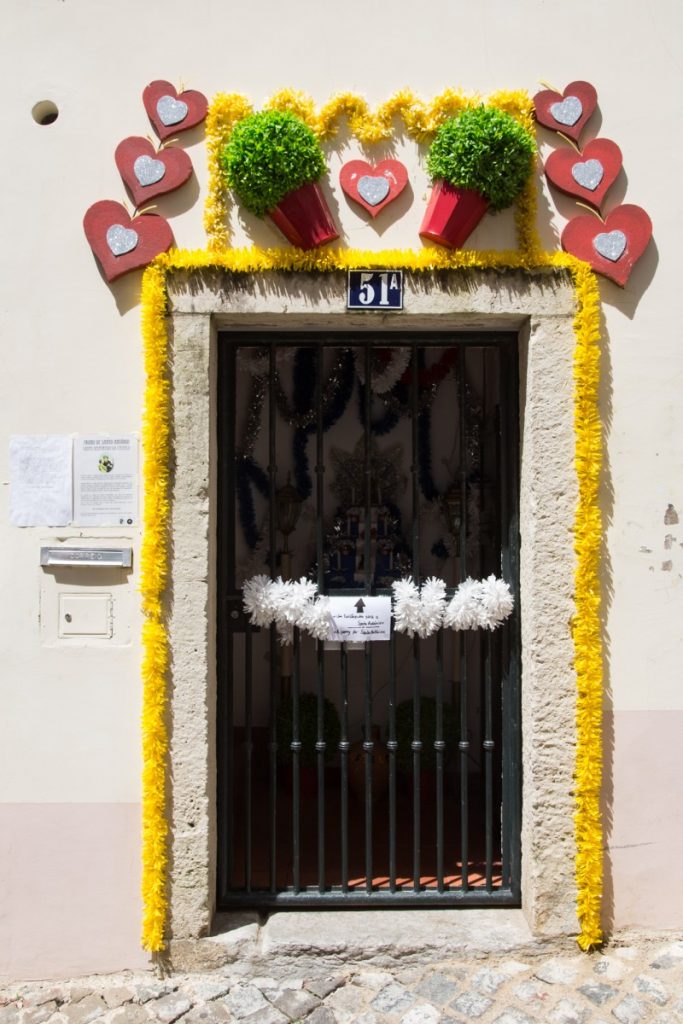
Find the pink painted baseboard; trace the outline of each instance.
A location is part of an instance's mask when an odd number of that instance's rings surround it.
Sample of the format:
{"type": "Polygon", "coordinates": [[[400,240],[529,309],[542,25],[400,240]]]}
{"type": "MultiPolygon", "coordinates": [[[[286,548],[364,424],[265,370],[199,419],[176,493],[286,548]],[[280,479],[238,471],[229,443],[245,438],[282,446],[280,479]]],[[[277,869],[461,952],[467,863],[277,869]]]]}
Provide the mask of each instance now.
{"type": "Polygon", "coordinates": [[[108,804],[74,803],[66,804],[0,804],[0,979],[17,980],[75,976],[94,972],[103,973],[129,968],[145,969],[151,962],[140,946],[141,899],[140,894],[140,807],[136,804],[108,804]]]}
{"type": "Polygon", "coordinates": [[[605,788],[603,805],[606,845],[605,923],[610,929],[631,928],[658,930],[683,930],[683,889],[677,881],[677,864],[683,844],[683,771],[681,757],[683,742],[683,711],[657,711],[635,710],[607,713],[605,717],[605,788]]]}

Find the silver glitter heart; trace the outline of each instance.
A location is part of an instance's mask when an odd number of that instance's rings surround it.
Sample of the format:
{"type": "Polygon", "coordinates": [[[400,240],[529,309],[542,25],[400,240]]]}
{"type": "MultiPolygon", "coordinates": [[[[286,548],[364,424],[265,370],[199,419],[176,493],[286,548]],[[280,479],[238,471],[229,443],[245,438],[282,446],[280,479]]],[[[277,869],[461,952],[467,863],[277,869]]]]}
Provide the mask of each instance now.
{"type": "Polygon", "coordinates": [[[566,126],[573,126],[580,118],[583,111],[582,104],[579,98],[574,96],[568,96],[561,102],[556,102],[550,106],[550,112],[553,118],[559,123],[566,126]]]}
{"type": "Polygon", "coordinates": [[[618,261],[625,251],[627,243],[626,235],[621,230],[612,230],[612,231],[599,234],[593,239],[593,246],[600,255],[612,262],[618,261]]]}
{"type": "Polygon", "coordinates": [[[154,159],[147,155],[140,155],[135,161],[133,166],[134,174],[141,186],[147,186],[155,183],[161,180],[164,176],[166,172],[166,168],[162,161],[154,159]]]}
{"type": "Polygon", "coordinates": [[[137,232],[132,229],[126,228],[122,225],[118,224],[113,224],[108,229],[106,235],[106,241],[113,255],[118,256],[125,254],[133,250],[137,246],[139,238],[137,232]]]}
{"type": "Polygon", "coordinates": [[[377,205],[385,199],[391,189],[388,180],[382,176],[372,177],[374,176],[365,175],[359,179],[357,188],[359,194],[363,200],[371,206],[377,205]]]}
{"type": "Polygon", "coordinates": [[[186,103],[169,95],[164,95],[157,101],[157,113],[161,121],[164,126],[169,126],[177,124],[184,120],[188,113],[188,107],[186,103]]]}
{"type": "Polygon", "coordinates": [[[579,162],[573,165],[571,169],[572,176],[579,185],[591,191],[595,190],[601,182],[604,175],[604,168],[600,161],[596,159],[590,159],[582,163],[583,162],[579,162]]]}

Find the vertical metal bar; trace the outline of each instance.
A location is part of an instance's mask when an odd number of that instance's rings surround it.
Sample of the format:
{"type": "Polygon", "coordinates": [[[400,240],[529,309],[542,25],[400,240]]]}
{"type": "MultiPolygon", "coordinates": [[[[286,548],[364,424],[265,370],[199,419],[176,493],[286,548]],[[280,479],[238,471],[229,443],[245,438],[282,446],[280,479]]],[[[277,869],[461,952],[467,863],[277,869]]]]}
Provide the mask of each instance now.
{"type": "MultiPolygon", "coordinates": [[[[317,641],[317,740],[316,744],[317,758],[317,838],[318,888],[320,893],[325,892],[325,762],[326,758],[324,649],[322,641],[317,641]]],[[[324,464],[323,441],[322,377],[323,367],[323,351],[322,344],[318,344],[316,351],[316,375],[315,392],[316,414],[316,548],[318,567],[318,584],[322,589],[323,575],[323,509],[324,493],[323,482],[324,464]]]]}
{"type": "Polygon", "coordinates": [[[226,830],[228,838],[225,861],[225,880],[226,892],[234,888],[234,849],[235,845],[234,814],[235,795],[234,790],[235,779],[234,768],[234,685],[233,674],[235,641],[233,631],[228,627],[225,646],[226,654],[224,667],[223,708],[224,734],[227,739],[224,766],[224,785],[226,790],[225,811],[226,830]]]}
{"type": "Polygon", "coordinates": [[[323,359],[323,345],[321,341],[316,348],[316,463],[315,467],[316,481],[316,549],[318,590],[322,593],[324,582],[324,482],[324,445],[322,393],[323,359]]]}
{"type": "MultiPolygon", "coordinates": [[[[270,712],[269,745],[270,754],[269,773],[269,878],[270,890],[273,895],[277,889],[277,728],[278,672],[278,645],[275,625],[270,627],[270,712]]],[[[275,343],[271,340],[269,344],[269,384],[268,403],[269,425],[268,436],[269,440],[268,463],[269,489],[269,564],[271,579],[276,576],[276,424],[276,354],[275,343]]]]}
{"type": "Polygon", "coordinates": [[[341,715],[339,748],[340,752],[341,794],[341,887],[343,892],[348,892],[349,869],[348,864],[348,847],[349,843],[348,830],[348,753],[349,749],[348,726],[349,709],[348,704],[348,656],[345,645],[341,644],[341,715]]]}
{"type": "Polygon", "coordinates": [[[420,677],[420,637],[414,636],[412,640],[413,660],[413,740],[411,745],[413,753],[413,887],[415,892],[420,891],[421,833],[421,782],[420,761],[422,745],[420,736],[421,722],[420,677]]]}
{"type": "Polygon", "coordinates": [[[458,363],[460,372],[458,381],[459,389],[459,450],[461,515],[460,526],[460,577],[463,582],[467,575],[467,473],[467,426],[466,403],[467,398],[466,379],[466,347],[463,343],[459,343],[459,354],[458,363]]]}
{"type": "Polygon", "coordinates": [[[371,562],[371,500],[372,496],[371,463],[371,404],[372,390],[370,385],[371,379],[371,351],[370,344],[366,342],[364,351],[365,373],[365,413],[364,436],[364,501],[365,507],[364,524],[364,567],[365,589],[369,594],[372,583],[371,562]]]}
{"type": "Polygon", "coordinates": [[[247,623],[245,635],[245,817],[244,862],[245,886],[246,892],[251,892],[252,886],[252,761],[253,745],[252,720],[253,656],[253,635],[251,625],[247,623]]]}
{"type": "MultiPolygon", "coordinates": [[[[492,796],[491,809],[493,840],[493,857],[503,857],[502,822],[504,812],[503,803],[503,771],[502,754],[503,748],[502,697],[501,690],[504,631],[500,628],[491,639],[491,694],[491,732],[490,737],[494,744],[491,760],[492,764],[492,796]]],[[[494,527],[493,541],[494,571],[502,576],[502,547],[501,466],[504,459],[502,446],[503,416],[501,346],[489,347],[490,363],[493,367],[494,391],[494,438],[492,458],[492,473],[495,484],[492,498],[494,513],[493,519],[494,527]]],[[[501,871],[502,886],[506,888],[505,873],[501,871]]]]}
{"type": "Polygon", "coordinates": [[[500,346],[503,365],[501,395],[502,416],[501,423],[504,476],[501,485],[502,576],[509,583],[515,595],[516,605],[513,615],[501,629],[506,645],[506,657],[502,683],[503,751],[503,860],[508,869],[504,874],[514,895],[519,898],[521,870],[520,828],[521,824],[521,753],[519,652],[520,646],[519,581],[519,518],[518,495],[519,438],[518,419],[519,385],[516,343],[509,342],[500,346]]]}
{"type": "Polygon", "coordinates": [[[292,735],[291,740],[292,762],[292,828],[293,888],[295,893],[300,892],[300,757],[301,749],[300,726],[300,640],[299,629],[295,627],[293,641],[292,713],[292,735]]]}
{"type": "Polygon", "coordinates": [[[226,525],[221,538],[221,554],[224,560],[225,586],[223,593],[236,589],[235,570],[235,535],[237,523],[236,506],[236,453],[237,373],[237,346],[233,344],[219,345],[218,366],[218,415],[219,419],[218,480],[218,492],[223,506],[222,513],[226,525]]]}
{"type": "Polygon", "coordinates": [[[439,892],[444,892],[444,809],[443,800],[445,744],[443,734],[443,678],[444,672],[443,629],[439,629],[436,636],[436,709],[435,740],[434,744],[436,755],[436,834],[437,888],[439,892]]]}
{"type": "MultiPolygon", "coordinates": [[[[499,364],[499,396],[501,408],[500,423],[500,446],[501,458],[498,465],[499,493],[499,506],[498,511],[501,546],[500,556],[502,577],[508,581],[509,561],[507,529],[510,460],[516,457],[516,452],[510,452],[508,412],[508,363],[505,350],[502,346],[498,348],[499,364]]],[[[504,887],[509,885],[510,871],[511,783],[508,767],[511,761],[512,741],[507,693],[509,686],[507,679],[510,650],[508,625],[503,625],[502,630],[503,661],[501,702],[502,718],[502,781],[501,839],[502,883],[504,887]]]]}
{"type": "MultiPolygon", "coordinates": [[[[461,633],[459,638],[460,642],[460,734],[459,745],[460,759],[460,814],[461,836],[462,888],[466,892],[469,887],[468,801],[468,759],[469,753],[468,718],[467,642],[465,633],[461,633]]],[[[460,342],[459,347],[459,414],[460,424],[459,439],[461,519],[460,528],[460,577],[463,582],[467,576],[467,426],[466,403],[467,398],[466,379],[466,346],[460,342]]]]}
{"type": "Polygon", "coordinates": [[[322,641],[317,641],[317,740],[316,744],[317,760],[317,830],[318,888],[320,893],[325,892],[325,768],[326,752],[325,729],[325,691],[324,668],[324,649],[322,641]]]}
{"type": "MultiPolygon", "coordinates": [[[[365,777],[364,795],[365,799],[365,885],[368,895],[372,890],[372,844],[373,822],[372,789],[373,760],[372,723],[372,664],[371,645],[366,642],[364,651],[365,733],[363,742],[365,777]]],[[[372,496],[371,433],[371,345],[366,341],[364,353],[365,372],[364,447],[364,475],[365,491],[364,500],[365,508],[364,563],[365,589],[369,593],[372,586],[372,571],[371,560],[372,556],[371,539],[372,523],[371,518],[372,496]]]]}
{"type": "Polygon", "coordinates": [[[372,850],[373,836],[373,811],[372,788],[373,766],[372,707],[372,663],[371,644],[366,642],[364,651],[365,683],[365,736],[363,744],[365,767],[365,878],[366,890],[368,894],[372,892],[373,872],[372,866],[373,862],[372,850]]]}
{"type": "MultiPolygon", "coordinates": [[[[415,892],[420,891],[421,881],[421,704],[420,679],[420,638],[414,635],[412,643],[413,657],[413,739],[412,743],[413,759],[413,887],[415,892]]],[[[411,355],[411,437],[412,441],[411,460],[412,504],[412,569],[415,582],[420,583],[419,478],[419,370],[418,345],[413,341],[411,355]]]]}
{"type": "Polygon", "coordinates": [[[412,430],[411,473],[412,495],[412,573],[416,582],[420,582],[420,544],[419,493],[419,370],[418,345],[413,341],[411,355],[411,408],[412,430]]]}
{"type": "Polygon", "coordinates": [[[484,673],[484,740],[485,806],[486,878],[486,890],[491,893],[493,887],[493,760],[494,744],[492,728],[492,707],[491,648],[491,633],[486,631],[484,639],[485,650],[484,673]]]}
{"type": "Polygon", "coordinates": [[[396,738],[396,636],[393,627],[390,634],[390,665],[389,688],[389,715],[387,744],[389,767],[389,885],[391,893],[396,891],[396,754],[398,744],[396,738]]]}
{"type": "Polygon", "coordinates": [[[233,831],[233,779],[231,751],[234,742],[232,678],[233,668],[233,634],[230,625],[228,595],[235,590],[234,568],[235,517],[235,398],[236,392],[235,381],[236,369],[235,346],[219,345],[217,391],[218,396],[217,423],[218,441],[217,490],[220,524],[217,536],[217,671],[218,679],[217,724],[217,759],[218,877],[218,903],[222,903],[231,887],[233,846],[235,838],[233,831]]]}

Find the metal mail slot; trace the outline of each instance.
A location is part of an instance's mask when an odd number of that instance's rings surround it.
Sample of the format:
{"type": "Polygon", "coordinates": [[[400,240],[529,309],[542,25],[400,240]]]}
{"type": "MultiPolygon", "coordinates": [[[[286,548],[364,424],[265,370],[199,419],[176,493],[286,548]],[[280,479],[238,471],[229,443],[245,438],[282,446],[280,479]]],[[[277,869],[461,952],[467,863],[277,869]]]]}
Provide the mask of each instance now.
{"type": "Polygon", "coordinates": [[[109,567],[132,567],[132,548],[91,548],[65,547],[41,547],[40,558],[40,566],[62,566],[71,565],[109,567]]]}

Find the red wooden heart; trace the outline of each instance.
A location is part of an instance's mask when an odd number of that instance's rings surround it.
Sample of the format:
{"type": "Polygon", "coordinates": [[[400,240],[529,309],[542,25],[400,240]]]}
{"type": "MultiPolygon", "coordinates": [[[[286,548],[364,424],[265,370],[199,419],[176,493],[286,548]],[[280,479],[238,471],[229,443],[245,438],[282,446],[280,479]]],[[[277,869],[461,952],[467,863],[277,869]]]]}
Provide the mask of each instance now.
{"type": "Polygon", "coordinates": [[[123,140],[117,147],[115,153],[115,161],[121,175],[137,207],[157,196],[168,193],[178,188],[188,180],[192,173],[192,163],[185,151],[176,147],[168,147],[157,152],[154,147],[147,139],[140,137],[130,137],[123,140]]]}
{"type": "Polygon", "coordinates": [[[622,154],[617,144],[608,139],[595,139],[588,143],[580,154],[569,148],[556,149],[549,157],[545,164],[545,172],[549,181],[562,191],[599,209],[607,192],[616,179],[622,166],[622,154]]]}
{"type": "Polygon", "coordinates": [[[156,132],[161,140],[171,137],[200,123],[205,118],[208,107],[208,101],[202,93],[194,90],[185,90],[179,94],[171,83],[163,80],[156,80],[147,85],[143,92],[143,104],[156,132]]]}
{"type": "Polygon", "coordinates": [[[362,159],[350,161],[343,165],[340,172],[340,184],[347,196],[360,205],[374,218],[403,191],[408,181],[408,173],[406,167],[397,160],[387,159],[373,166],[362,159]]]}
{"type": "Polygon", "coordinates": [[[561,94],[551,90],[544,90],[534,95],[535,115],[538,122],[555,131],[559,132],[578,143],[582,130],[597,107],[597,92],[591,84],[583,81],[577,81],[569,84],[561,94]]]}
{"type": "Polygon", "coordinates": [[[161,253],[169,249],[173,241],[171,227],[165,219],[153,214],[145,214],[131,219],[124,206],[117,202],[107,200],[94,203],[86,212],[83,222],[86,237],[103,270],[107,281],[113,281],[128,272],[145,266],[161,253]]]}
{"type": "Polygon", "coordinates": [[[624,203],[610,212],[603,225],[595,216],[586,215],[574,218],[565,226],[561,240],[563,248],[579,258],[586,261],[597,271],[623,287],[626,283],[635,264],[647,247],[652,233],[652,223],[647,213],[640,207],[624,203]]]}

